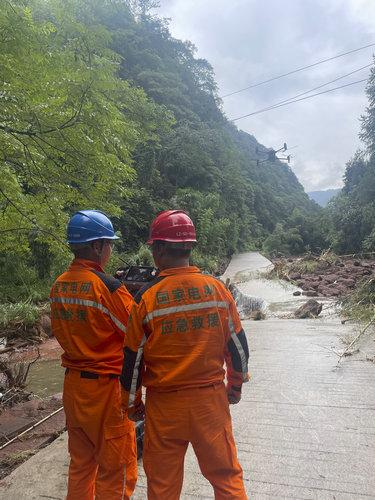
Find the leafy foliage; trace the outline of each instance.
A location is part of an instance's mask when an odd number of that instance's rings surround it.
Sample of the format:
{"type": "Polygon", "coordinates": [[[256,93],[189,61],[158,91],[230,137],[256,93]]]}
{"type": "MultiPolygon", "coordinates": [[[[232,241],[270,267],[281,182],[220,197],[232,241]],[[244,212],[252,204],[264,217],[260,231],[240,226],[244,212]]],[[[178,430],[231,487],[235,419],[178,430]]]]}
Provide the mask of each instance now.
{"type": "MultiPolygon", "coordinates": [[[[363,153],[359,152],[348,162],[344,177],[344,186],[342,192],[327,205],[327,218],[333,249],[339,253],[375,252],[375,153],[371,151],[375,146],[375,128],[372,132],[372,137],[369,129],[373,126],[371,121],[367,118],[363,120],[362,136],[368,143],[368,157],[363,153]],[[370,142],[371,136],[374,144],[370,142]]],[[[367,111],[372,117],[375,95],[375,81],[372,79],[368,88],[368,94],[370,98],[370,106],[367,111]]]]}
{"type": "Polygon", "coordinates": [[[299,209],[295,208],[292,213],[283,224],[277,223],[274,231],[265,240],[263,244],[263,249],[266,253],[284,255],[296,255],[308,252],[319,253],[322,249],[326,248],[328,244],[324,228],[320,223],[319,219],[319,215],[313,214],[305,215],[299,209]]]}
{"type": "Polygon", "coordinates": [[[347,317],[364,321],[369,321],[374,318],[375,310],[375,279],[373,278],[362,281],[358,287],[342,301],[343,312],[347,317]]]}
{"type": "Polygon", "coordinates": [[[70,214],[77,209],[98,208],[113,216],[123,235],[123,242],[119,247],[118,262],[122,254],[130,261],[148,256],[140,246],[146,239],[150,221],[157,212],[166,208],[185,208],[197,223],[199,244],[194,254],[195,261],[212,270],[221,260],[236,251],[260,247],[265,238],[285,224],[290,233],[286,243],[295,252],[315,244],[313,229],[305,235],[302,223],[289,221],[295,208],[313,226],[318,207],[310,201],[290,168],[278,161],[257,164],[258,150],[267,151],[251,135],[239,131],[227,121],[221,109],[212,67],[206,60],[196,58],[193,44],[172,38],[166,21],[151,14],[158,3],[150,0],[0,0],[0,64],[3,78],[0,87],[0,206],[2,217],[0,224],[0,272],[12,276],[12,282],[0,289],[4,297],[11,301],[31,295],[37,298],[44,293],[54,276],[63,269],[70,257],[64,244],[65,226],[70,214]]]}
{"type": "MultiPolygon", "coordinates": [[[[0,227],[0,242],[2,273],[12,268],[16,280],[25,280],[33,271],[24,273],[22,269],[34,268],[38,278],[50,278],[54,261],[61,261],[66,250],[64,243],[66,223],[70,213],[79,208],[99,207],[113,214],[120,214],[119,203],[129,195],[129,185],[136,176],[132,164],[132,153],[137,145],[154,137],[159,126],[166,127],[169,123],[169,113],[149,100],[143,91],[118,78],[119,57],[109,48],[111,36],[103,26],[82,24],[73,15],[80,2],[29,2],[1,0],[0,18],[2,83],[0,89],[0,208],[2,212],[0,227]]],[[[19,287],[12,281],[20,296],[24,295],[23,286],[19,287]]]]}
{"type": "Polygon", "coordinates": [[[362,127],[360,136],[366,147],[366,151],[358,151],[347,164],[344,176],[344,186],[341,193],[328,204],[326,215],[326,226],[329,233],[332,246],[339,253],[375,252],[375,65],[371,71],[367,87],[367,94],[369,102],[366,113],[362,118],[362,127]]]}
{"type": "Polygon", "coordinates": [[[0,304],[0,330],[8,329],[12,327],[16,324],[22,324],[25,326],[33,326],[36,321],[40,316],[40,312],[39,308],[35,305],[29,302],[22,302],[24,303],[6,304],[0,304]]]}

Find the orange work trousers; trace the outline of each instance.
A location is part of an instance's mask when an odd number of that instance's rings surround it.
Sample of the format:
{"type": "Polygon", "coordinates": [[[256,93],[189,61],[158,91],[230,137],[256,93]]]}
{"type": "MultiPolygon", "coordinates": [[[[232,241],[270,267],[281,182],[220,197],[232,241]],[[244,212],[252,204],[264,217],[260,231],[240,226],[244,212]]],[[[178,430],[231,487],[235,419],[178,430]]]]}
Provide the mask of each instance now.
{"type": "Polygon", "coordinates": [[[148,390],[146,396],[146,412],[143,463],[147,478],[148,500],[178,500],[180,496],[183,480],[184,458],[189,443],[191,443],[197,457],[202,474],[206,477],[213,487],[216,500],[239,499],[246,500],[247,496],[244,487],[242,469],[237,458],[237,453],[233,437],[230,412],[224,383],[219,385],[168,392],[159,392],[148,390]]]}
{"type": "Polygon", "coordinates": [[[123,415],[121,407],[121,392],[118,378],[111,378],[107,376],[101,376],[96,379],[82,378],[79,371],[69,369],[65,377],[63,398],[64,408],[66,415],[68,435],[68,445],[70,456],[67,500],[118,500],[129,499],[135,488],[137,477],[137,462],[136,441],[134,424],[123,415]]]}

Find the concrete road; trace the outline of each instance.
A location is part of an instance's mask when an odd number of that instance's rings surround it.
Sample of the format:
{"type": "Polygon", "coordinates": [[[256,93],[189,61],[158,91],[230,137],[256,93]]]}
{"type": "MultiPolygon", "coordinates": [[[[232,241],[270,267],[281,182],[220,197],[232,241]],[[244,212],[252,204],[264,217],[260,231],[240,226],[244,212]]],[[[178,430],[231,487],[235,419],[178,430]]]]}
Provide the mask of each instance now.
{"type": "MultiPolygon", "coordinates": [[[[337,500],[375,498],[375,364],[361,360],[361,356],[344,360],[340,368],[335,368],[337,358],[329,349],[342,347],[338,336],[350,331],[336,320],[271,320],[244,323],[251,349],[251,363],[252,381],[244,387],[243,401],[237,406],[231,408],[240,461],[243,467],[247,490],[251,499],[333,499],[337,500]]],[[[22,465],[0,484],[0,498],[6,500],[64,498],[67,470],[66,438],[63,436],[22,465]]],[[[194,456],[190,452],[187,458],[183,498],[213,498],[211,487],[199,473],[194,456]]],[[[145,480],[142,468],[135,498],[146,499],[145,480]]]]}
{"type": "MultiPolygon", "coordinates": [[[[354,334],[353,327],[342,325],[336,317],[326,317],[315,320],[297,320],[272,318],[264,321],[244,321],[251,351],[250,368],[253,380],[244,386],[242,403],[232,408],[233,423],[240,461],[243,467],[246,486],[250,498],[258,500],[279,499],[375,499],[375,364],[368,361],[362,351],[342,361],[340,367],[336,369],[337,357],[332,350],[342,350],[343,345],[340,339],[354,334]]],[[[62,437],[30,459],[0,483],[0,499],[8,500],[61,499],[65,498],[67,470],[66,435],[62,437]]],[[[194,456],[190,451],[186,460],[183,499],[213,498],[211,487],[201,475],[194,456]]],[[[140,476],[134,498],[146,499],[145,477],[141,467],[140,476]]],[[[375,344],[369,336],[366,349],[373,349],[375,344]]]]}

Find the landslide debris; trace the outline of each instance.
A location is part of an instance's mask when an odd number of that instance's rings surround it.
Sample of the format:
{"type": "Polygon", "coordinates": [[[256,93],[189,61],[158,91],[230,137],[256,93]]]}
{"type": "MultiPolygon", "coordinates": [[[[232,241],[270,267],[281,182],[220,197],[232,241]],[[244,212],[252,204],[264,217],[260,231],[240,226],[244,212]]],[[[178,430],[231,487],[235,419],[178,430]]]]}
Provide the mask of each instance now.
{"type": "Polygon", "coordinates": [[[361,259],[348,256],[338,256],[329,252],[326,252],[319,256],[308,255],[301,258],[277,258],[273,259],[275,269],[270,273],[270,277],[276,277],[291,282],[302,289],[302,294],[306,296],[316,296],[336,298],[340,298],[345,296],[352,292],[357,286],[375,277],[375,259],[361,259]]]}

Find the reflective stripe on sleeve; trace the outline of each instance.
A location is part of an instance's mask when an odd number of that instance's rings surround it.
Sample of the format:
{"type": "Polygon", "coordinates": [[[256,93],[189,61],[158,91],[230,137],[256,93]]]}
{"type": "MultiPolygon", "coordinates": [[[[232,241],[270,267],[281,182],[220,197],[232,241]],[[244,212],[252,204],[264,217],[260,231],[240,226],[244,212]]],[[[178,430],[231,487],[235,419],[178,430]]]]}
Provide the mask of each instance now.
{"type": "Polygon", "coordinates": [[[63,297],[54,297],[49,299],[51,303],[57,303],[73,305],[78,305],[95,308],[99,310],[110,317],[111,319],[121,331],[126,332],[126,328],[124,324],[118,320],[118,318],[112,314],[109,310],[100,303],[89,300],[77,298],[63,297]]]}
{"type": "Polygon", "coordinates": [[[242,374],[243,382],[247,382],[248,380],[248,367],[246,355],[241,343],[236,334],[232,318],[230,315],[229,320],[229,327],[231,335],[231,339],[232,339],[236,347],[239,354],[241,360],[242,374]]]}
{"type": "Polygon", "coordinates": [[[138,349],[136,358],[133,370],[133,373],[129,395],[129,401],[128,406],[131,407],[135,401],[135,397],[137,388],[137,382],[139,373],[139,369],[143,353],[143,347],[146,341],[146,336],[144,335],[141,341],[140,345],[138,349]]]}
{"type": "Polygon", "coordinates": [[[143,324],[145,324],[152,320],[153,318],[170,314],[174,314],[179,312],[183,312],[203,309],[210,308],[223,308],[228,309],[228,303],[223,301],[209,301],[205,302],[195,303],[183,305],[154,310],[147,314],[147,315],[143,321],[143,324]]]}

